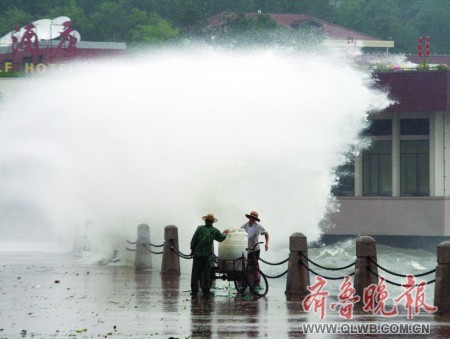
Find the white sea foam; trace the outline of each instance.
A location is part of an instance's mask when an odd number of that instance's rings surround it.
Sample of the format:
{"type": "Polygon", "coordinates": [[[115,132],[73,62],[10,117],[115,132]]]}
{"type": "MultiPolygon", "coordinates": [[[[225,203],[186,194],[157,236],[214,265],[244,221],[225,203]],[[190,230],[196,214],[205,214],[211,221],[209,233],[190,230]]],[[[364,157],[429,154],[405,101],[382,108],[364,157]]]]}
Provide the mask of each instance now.
{"type": "Polygon", "coordinates": [[[427,269],[427,267],[425,267],[421,264],[419,262],[415,261],[411,260],[413,261],[410,261],[410,264],[413,269],[417,271],[422,271],[427,269]]]}
{"type": "Polygon", "coordinates": [[[287,246],[289,236],[294,232],[302,232],[312,241],[322,232],[318,225],[325,213],[330,197],[330,188],[335,180],[331,170],[345,160],[345,154],[359,143],[358,134],[365,124],[369,112],[387,106],[386,95],[370,88],[370,75],[357,69],[348,59],[324,52],[320,54],[275,50],[233,51],[194,48],[180,52],[176,49],[146,52],[134,57],[76,64],[62,73],[22,81],[25,89],[2,103],[0,117],[0,209],[0,234],[2,239],[34,238],[59,243],[65,248],[71,247],[75,239],[88,239],[90,250],[108,257],[115,248],[125,252],[126,240],[135,241],[137,224],[149,223],[153,243],[162,243],[162,228],[171,223],[179,227],[180,249],[188,253],[190,237],[204,214],[215,213],[220,229],[238,227],[245,222],[244,214],[256,209],[260,214],[262,223],[269,231],[272,245],[287,246]]]}

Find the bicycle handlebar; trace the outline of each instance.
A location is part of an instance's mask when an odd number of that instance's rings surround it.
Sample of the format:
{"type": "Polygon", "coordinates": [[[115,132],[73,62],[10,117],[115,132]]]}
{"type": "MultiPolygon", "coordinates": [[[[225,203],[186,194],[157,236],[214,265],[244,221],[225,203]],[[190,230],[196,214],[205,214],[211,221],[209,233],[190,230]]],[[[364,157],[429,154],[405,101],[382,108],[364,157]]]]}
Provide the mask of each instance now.
{"type": "Polygon", "coordinates": [[[246,251],[254,251],[257,245],[258,246],[260,244],[264,244],[264,242],[259,242],[255,244],[252,249],[246,248],[246,251]]]}

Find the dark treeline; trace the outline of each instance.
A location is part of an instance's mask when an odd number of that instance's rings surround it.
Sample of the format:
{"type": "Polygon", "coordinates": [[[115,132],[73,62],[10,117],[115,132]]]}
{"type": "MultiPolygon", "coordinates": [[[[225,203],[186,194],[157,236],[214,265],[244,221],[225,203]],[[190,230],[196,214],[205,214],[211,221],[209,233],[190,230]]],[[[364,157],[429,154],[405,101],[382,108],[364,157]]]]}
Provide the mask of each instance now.
{"type": "Polygon", "coordinates": [[[259,29],[282,30],[263,13],[290,13],[307,14],[385,40],[395,40],[395,52],[416,53],[416,41],[419,36],[430,35],[432,45],[431,50],[433,54],[448,54],[450,50],[450,9],[449,0],[108,0],[0,0],[0,36],[9,33],[16,24],[20,26],[39,19],[47,18],[51,19],[60,16],[69,16],[84,40],[95,41],[122,41],[132,45],[139,44],[160,43],[192,35],[200,35],[206,19],[221,12],[254,13],[261,11],[261,20],[253,21],[244,17],[229,23],[228,29],[237,32],[259,29]]]}

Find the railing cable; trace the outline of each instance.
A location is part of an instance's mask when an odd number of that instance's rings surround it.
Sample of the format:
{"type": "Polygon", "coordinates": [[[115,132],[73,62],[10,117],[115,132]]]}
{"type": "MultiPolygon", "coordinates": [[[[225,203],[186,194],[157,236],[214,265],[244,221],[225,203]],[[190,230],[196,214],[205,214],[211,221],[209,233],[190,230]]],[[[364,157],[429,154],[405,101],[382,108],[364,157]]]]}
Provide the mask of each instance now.
{"type": "Polygon", "coordinates": [[[299,259],[299,264],[300,264],[306,268],[309,271],[315,275],[316,275],[329,280],[340,280],[345,279],[346,276],[352,276],[356,273],[354,272],[353,272],[344,276],[337,277],[333,277],[325,276],[316,272],[315,271],[311,269],[300,260],[299,259]]]}
{"type": "Polygon", "coordinates": [[[160,244],[162,245],[156,245],[151,243],[147,243],[151,246],[154,247],[163,247],[164,245],[164,243],[160,244]]]}
{"type": "Polygon", "coordinates": [[[151,249],[148,245],[149,244],[144,244],[144,247],[151,253],[157,255],[163,254],[163,251],[159,252],[156,252],[152,250],[151,249]]]}
{"type": "Polygon", "coordinates": [[[283,276],[289,271],[287,270],[282,273],[278,275],[274,276],[270,276],[266,274],[261,271],[261,272],[266,278],[275,279],[283,276]]]}
{"type": "Polygon", "coordinates": [[[271,265],[281,265],[285,263],[290,259],[288,258],[280,262],[276,263],[271,263],[266,261],[260,257],[259,260],[266,264],[271,265]]]}
{"type": "Polygon", "coordinates": [[[173,241],[174,240],[170,240],[170,249],[174,251],[178,256],[184,259],[190,259],[194,258],[190,255],[185,254],[179,251],[179,250],[175,245],[173,241]]]}
{"type": "MultiPolygon", "coordinates": [[[[406,278],[408,275],[397,273],[396,273],[385,268],[381,266],[376,262],[369,256],[366,258],[372,263],[378,267],[380,269],[388,273],[398,277],[402,277],[406,278]]],[[[413,276],[417,277],[421,277],[435,272],[436,270],[437,269],[431,269],[433,270],[419,274],[413,276]]]]}
{"type": "Polygon", "coordinates": [[[346,269],[356,265],[356,261],[345,266],[336,268],[325,267],[321,265],[316,263],[310,259],[301,251],[299,251],[299,254],[304,257],[307,261],[316,266],[322,269],[336,271],[346,269]]]}
{"type": "MultiPolygon", "coordinates": [[[[420,282],[420,283],[414,285],[400,284],[389,280],[381,276],[375,272],[373,272],[369,266],[367,266],[367,270],[372,274],[379,278],[381,278],[388,283],[399,287],[415,287],[422,286],[424,283],[424,282],[420,282]]],[[[435,279],[425,282],[425,283],[426,285],[430,284],[435,283],[435,279]]]]}

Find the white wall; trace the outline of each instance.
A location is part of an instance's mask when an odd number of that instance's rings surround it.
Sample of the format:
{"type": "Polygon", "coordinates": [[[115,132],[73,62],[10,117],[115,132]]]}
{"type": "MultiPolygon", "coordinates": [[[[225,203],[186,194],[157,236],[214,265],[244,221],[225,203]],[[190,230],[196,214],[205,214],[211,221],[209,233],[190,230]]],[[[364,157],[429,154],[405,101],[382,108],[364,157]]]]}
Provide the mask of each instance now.
{"type": "Polygon", "coordinates": [[[326,232],[327,234],[340,235],[390,235],[433,236],[445,236],[450,235],[450,198],[440,197],[339,197],[340,207],[340,212],[332,214],[330,219],[336,226],[332,229],[326,232]]]}

